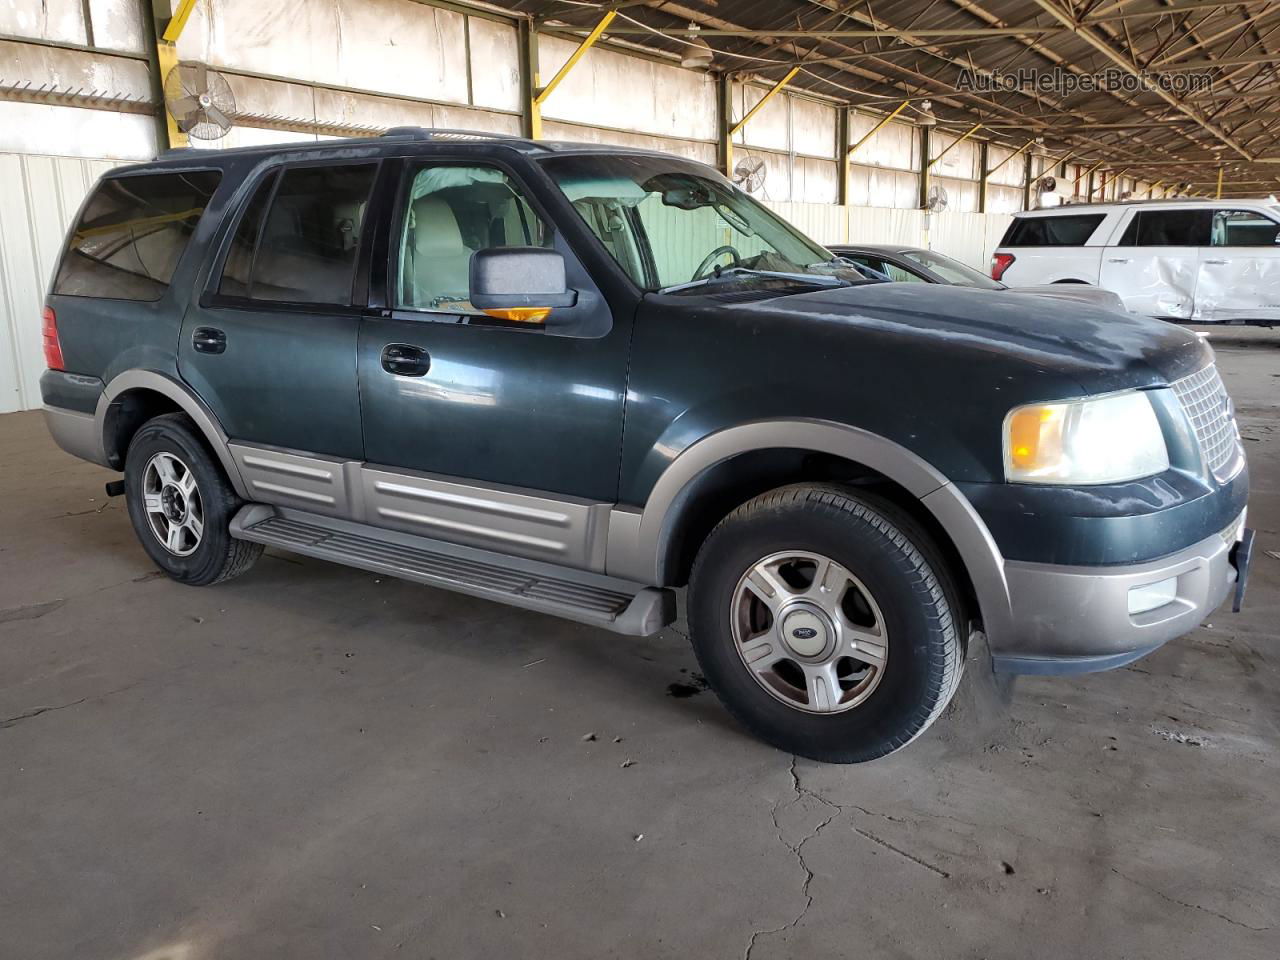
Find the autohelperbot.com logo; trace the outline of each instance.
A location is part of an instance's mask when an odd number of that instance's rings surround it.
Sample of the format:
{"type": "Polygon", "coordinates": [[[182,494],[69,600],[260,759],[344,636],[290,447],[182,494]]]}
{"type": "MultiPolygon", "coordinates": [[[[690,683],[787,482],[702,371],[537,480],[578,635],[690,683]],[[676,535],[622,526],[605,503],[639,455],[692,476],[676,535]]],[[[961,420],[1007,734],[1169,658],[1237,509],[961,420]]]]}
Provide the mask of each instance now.
{"type": "Polygon", "coordinates": [[[955,89],[964,92],[1008,92],[1021,91],[1068,96],[1074,93],[1104,92],[1138,93],[1150,90],[1159,90],[1178,95],[1210,91],[1213,86],[1212,74],[1207,71],[1133,72],[1115,68],[1094,73],[1076,72],[1056,67],[1050,71],[1025,68],[1014,71],[979,71],[962,68],[955,89]]]}

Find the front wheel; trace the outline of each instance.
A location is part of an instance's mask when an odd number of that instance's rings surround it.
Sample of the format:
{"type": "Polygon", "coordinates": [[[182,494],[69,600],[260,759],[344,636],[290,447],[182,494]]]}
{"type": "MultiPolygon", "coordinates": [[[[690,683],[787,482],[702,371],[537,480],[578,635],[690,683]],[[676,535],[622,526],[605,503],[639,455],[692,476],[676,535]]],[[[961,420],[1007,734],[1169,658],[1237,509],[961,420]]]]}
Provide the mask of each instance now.
{"type": "Polygon", "coordinates": [[[694,649],[704,674],[728,710],[758,737],[788,752],[827,762],[861,762],[884,756],[913,741],[939,716],[957,689],[963,665],[962,618],[958,595],[941,554],[921,526],[908,513],[880,498],[836,486],[797,485],[769,492],[739,507],[717,526],[699,552],[690,581],[689,613],[694,649]]]}

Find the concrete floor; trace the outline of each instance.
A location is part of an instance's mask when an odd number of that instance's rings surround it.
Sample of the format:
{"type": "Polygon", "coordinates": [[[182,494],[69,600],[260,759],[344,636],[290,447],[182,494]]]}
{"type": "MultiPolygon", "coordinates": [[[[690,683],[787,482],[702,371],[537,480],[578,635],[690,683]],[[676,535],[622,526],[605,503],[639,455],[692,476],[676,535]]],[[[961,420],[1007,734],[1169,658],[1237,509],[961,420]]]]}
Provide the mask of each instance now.
{"type": "Polygon", "coordinates": [[[689,648],[677,630],[639,641],[318,562],[269,554],[249,576],[214,589],[188,589],[159,576],[136,543],[121,501],[103,499],[104,471],[61,454],[34,413],[0,417],[0,958],[148,960],[417,957],[982,958],[1268,958],[1280,956],[1280,653],[1280,546],[1280,330],[1216,335],[1221,365],[1242,414],[1255,483],[1250,515],[1260,540],[1246,613],[1218,612],[1205,627],[1125,670],[1077,679],[1022,679],[1005,691],[973,669],[948,715],[903,754],[863,767],[826,767],[782,755],[746,737],[700,687],[689,648]]]}

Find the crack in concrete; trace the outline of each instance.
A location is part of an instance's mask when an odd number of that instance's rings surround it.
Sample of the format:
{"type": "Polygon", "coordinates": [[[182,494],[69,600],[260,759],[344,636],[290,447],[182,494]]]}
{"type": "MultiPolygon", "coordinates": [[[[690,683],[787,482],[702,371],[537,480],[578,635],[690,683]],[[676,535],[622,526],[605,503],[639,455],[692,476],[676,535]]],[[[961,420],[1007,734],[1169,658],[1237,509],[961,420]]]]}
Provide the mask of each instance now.
{"type": "Polygon", "coordinates": [[[1268,932],[1274,928],[1271,926],[1254,926],[1235,919],[1226,915],[1197,904],[1184,901],[1171,896],[1153,886],[1142,882],[1122,872],[1114,867],[1110,867],[1111,872],[1125,880],[1140,887],[1172,904],[1206,913],[1230,924],[1255,932],[1268,932]]]}
{"type": "Polygon", "coordinates": [[[802,786],[796,768],[798,757],[793,754],[789,768],[792,783],[793,797],[775,802],[771,812],[772,820],[780,842],[789,850],[804,873],[801,894],[805,899],[805,905],[793,920],[779,927],[753,931],[744,951],[743,960],[749,960],[758,941],[762,937],[777,934],[796,927],[804,920],[815,901],[809,890],[815,875],[805,859],[803,852],[804,845],[814,838],[843,812],[841,806],[802,786]],[[796,844],[792,844],[787,841],[778,820],[780,810],[800,801],[807,795],[834,811],[796,844]]]}
{"type": "Polygon", "coordinates": [[[950,874],[935,865],[916,856],[867,831],[854,827],[854,832],[863,837],[897,854],[910,862],[922,867],[945,879],[950,879],[950,874]]]}
{"type": "Polygon", "coordinates": [[[140,680],[100,694],[88,696],[63,704],[50,706],[40,706],[14,716],[0,720],[0,729],[7,729],[22,722],[47,713],[64,710],[87,702],[100,700],[128,690],[144,682],[140,680]]]}

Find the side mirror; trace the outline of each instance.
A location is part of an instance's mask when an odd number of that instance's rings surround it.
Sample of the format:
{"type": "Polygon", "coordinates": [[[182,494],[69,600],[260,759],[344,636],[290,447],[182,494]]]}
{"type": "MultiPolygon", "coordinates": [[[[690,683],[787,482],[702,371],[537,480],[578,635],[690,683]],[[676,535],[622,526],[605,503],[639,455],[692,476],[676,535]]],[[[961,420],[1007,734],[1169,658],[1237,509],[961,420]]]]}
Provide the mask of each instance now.
{"type": "Polygon", "coordinates": [[[477,251],[471,256],[469,270],[471,304],[490,316],[526,323],[543,323],[554,308],[574,306],[578,293],[567,288],[562,254],[550,249],[535,247],[498,247],[477,251]]]}

